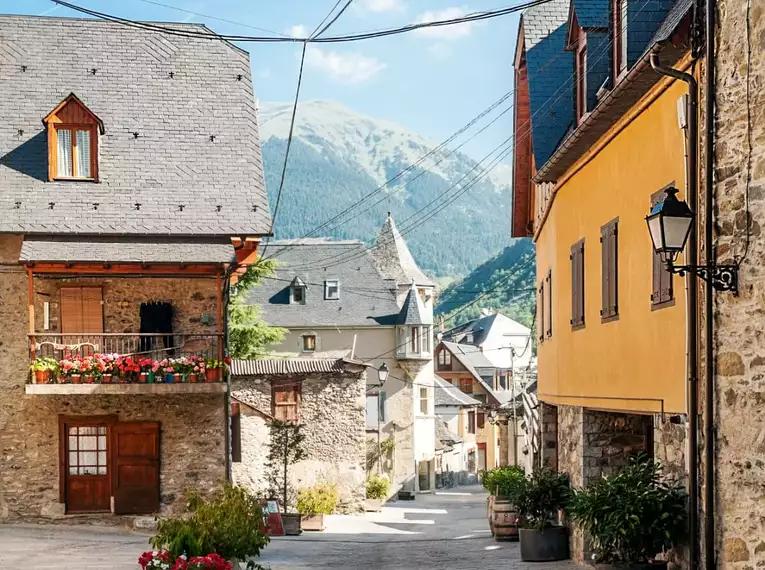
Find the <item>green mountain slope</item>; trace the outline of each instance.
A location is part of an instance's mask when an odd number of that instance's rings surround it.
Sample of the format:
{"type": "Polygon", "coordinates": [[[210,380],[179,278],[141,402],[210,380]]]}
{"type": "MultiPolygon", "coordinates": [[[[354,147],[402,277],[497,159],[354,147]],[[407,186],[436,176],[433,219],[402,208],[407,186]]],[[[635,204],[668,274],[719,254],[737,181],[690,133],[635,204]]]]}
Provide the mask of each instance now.
{"type": "MultiPolygon", "coordinates": [[[[413,169],[395,185],[375,194],[373,199],[352,212],[353,217],[334,227],[330,227],[314,235],[343,239],[360,239],[371,244],[384,220],[387,211],[391,211],[417,262],[431,276],[464,275],[509,244],[510,191],[506,184],[510,179],[508,166],[500,164],[455,201],[429,219],[405,221],[434,199],[436,205],[443,204],[442,195],[467,174],[465,182],[471,181],[480,168],[468,174],[477,163],[467,155],[442,150],[413,169]]],[[[300,103],[275,233],[279,239],[303,236],[380,186],[438,145],[397,125],[358,114],[334,102],[310,101],[300,103]]],[[[261,137],[266,183],[272,208],[275,203],[286,145],[285,135],[289,127],[290,105],[266,104],[261,107],[261,137]]]]}
{"type": "Polygon", "coordinates": [[[509,317],[531,328],[534,319],[535,303],[535,249],[531,239],[519,239],[505,249],[498,255],[490,259],[475,269],[464,279],[447,287],[439,297],[435,312],[447,318],[454,313],[460,312],[447,326],[455,326],[479,316],[482,308],[490,308],[503,313],[509,317]],[[490,291],[477,302],[463,311],[465,307],[486,291],[490,291]]]}

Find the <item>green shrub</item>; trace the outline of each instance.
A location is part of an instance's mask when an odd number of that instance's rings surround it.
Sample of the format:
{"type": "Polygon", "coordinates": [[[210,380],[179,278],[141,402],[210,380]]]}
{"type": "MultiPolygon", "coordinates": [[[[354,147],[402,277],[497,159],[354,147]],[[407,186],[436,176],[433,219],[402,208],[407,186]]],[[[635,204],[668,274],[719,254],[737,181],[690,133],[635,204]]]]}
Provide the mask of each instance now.
{"type": "Polygon", "coordinates": [[[490,494],[494,495],[507,497],[511,500],[515,498],[524,482],[524,471],[522,467],[516,466],[504,466],[481,472],[480,476],[480,481],[483,486],[490,494]]]}
{"type": "Polygon", "coordinates": [[[559,509],[566,507],[571,495],[571,490],[568,475],[558,473],[546,468],[534,470],[530,476],[525,479],[519,490],[516,500],[516,505],[520,514],[522,528],[528,528],[540,530],[544,530],[551,527],[556,520],[559,509]]]}
{"type": "Polygon", "coordinates": [[[630,464],[615,475],[607,476],[589,487],[575,491],[567,510],[569,517],[591,536],[595,562],[615,564],[638,564],[650,562],[656,554],[674,545],[685,535],[686,513],[686,492],[680,483],[663,478],[661,465],[642,456],[632,460],[630,464]]]}
{"type": "Polygon", "coordinates": [[[297,501],[297,512],[304,515],[331,514],[336,510],[339,500],[339,495],[337,485],[326,483],[318,483],[313,487],[299,490],[297,501]]]}
{"type": "MultiPolygon", "coordinates": [[[[158,520],[157,534],[149,540],[154,549],[164,549],[172,552],[180,550],[191,556],[191,550],[204,554],[216,553],[226,559],[236,558],[241,560],[259,555],[262,550],[269,542],[269,537],[263,533],[264,520],[263,513],[257,499],[245,490],[227,483],[209,500],[204,500],[196,493],[191,493],[187,502],[188,514],[183,517],[171,517],[158,520]]],[[[249,561],[248,568],[255,568],[255,564],[249,561]]]]}
{"type": "Polygon", "coordinates": [[[366,497],[370,499],[377,499],[382,500],[386,499],[389,493],[391,484],[389,479],[380,475],[374,474],[367,477],[366,490],[366,497]]]}

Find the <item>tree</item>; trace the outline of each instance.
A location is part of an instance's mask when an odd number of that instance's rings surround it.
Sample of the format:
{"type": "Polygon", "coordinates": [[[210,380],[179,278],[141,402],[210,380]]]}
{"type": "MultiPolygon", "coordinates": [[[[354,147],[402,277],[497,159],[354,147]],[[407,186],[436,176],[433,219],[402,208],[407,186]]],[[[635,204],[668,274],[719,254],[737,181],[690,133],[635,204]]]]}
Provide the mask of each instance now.
{"type": "Polygon", "coordinates": [[[262,278],[272,275],[276,264],[273,260],[261,260],[255,264],[251,265],[232,288],[228,310],[229,353],[232,358],[243,359],[252,359],[263,358],[268,352],[268,345],[279,342],[283,339],[286,331],[280,328],[268,326],[259,316],[259,307],[255,305],[249,305],[246,301],[247,294],[251,288],[258,285],[262,278]]]}
{"type": "Polygon", "coordinates": [[[302,425],[294,422],[274,419],[269,424],[270,438],[269,439],[266,472],[271,495],[282,503],[284,513],[286,514],[290,498],[295,495],[295,489],[290,485],[288,475],[289,467],[305,458],[305,452],[303,446],[305,435],[301,433],[302,425]]]}

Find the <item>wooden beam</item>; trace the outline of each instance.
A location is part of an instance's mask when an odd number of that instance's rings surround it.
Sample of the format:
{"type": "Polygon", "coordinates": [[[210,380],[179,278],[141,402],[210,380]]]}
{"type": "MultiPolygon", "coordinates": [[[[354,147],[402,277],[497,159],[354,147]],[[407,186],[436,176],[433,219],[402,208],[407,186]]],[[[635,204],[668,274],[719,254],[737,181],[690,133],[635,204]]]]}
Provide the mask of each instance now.
{"type": "Polygon", "coordinates": [[[111,265],[79,263],[59,263],[39,262],[34,265],[34,270],[28,265],[28,271],[38,274],[69,274],[92,275],[114,275],[153,276],[203,276],[214,277],[220,273],[220,264],[190,264],[181,266],[181,264],[160,264],[146,265],[138,263],[134,264],[115,264],[111,265]]]}

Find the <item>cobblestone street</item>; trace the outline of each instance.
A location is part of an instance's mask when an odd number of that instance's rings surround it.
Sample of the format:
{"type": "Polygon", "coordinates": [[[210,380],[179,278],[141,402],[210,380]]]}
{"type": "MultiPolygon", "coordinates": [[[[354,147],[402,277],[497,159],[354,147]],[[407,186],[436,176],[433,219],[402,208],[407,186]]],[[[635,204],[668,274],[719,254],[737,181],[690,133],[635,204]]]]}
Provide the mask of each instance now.
{"type": "MultiPolygon", "coordinates": [[[[360,517],[331,516],[325,533],[317,534],[304,533],[301,537],[275,538],[263,553],[260,563],[271,570],[338,569],[368,568],[398,570],[423,570],[434,569],[465,570],[495,568],[510,570],[544,570],[574,568],[572,563],[530,564],[520,562],[518,543],[499,543],[492,540],[485,518],[486,498],[480,487],[464,487],[433,495],[419,495],[415,501],[395,503],[381,512],[360,517]]],[[[138,570],[137,557],[148,548],[147,535],[102,528],[22,525],[18,526],[0,526],[0,569],[21,568],[39,570],[138,570]]]]}

